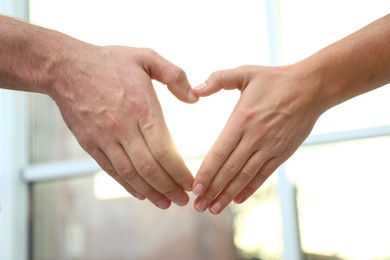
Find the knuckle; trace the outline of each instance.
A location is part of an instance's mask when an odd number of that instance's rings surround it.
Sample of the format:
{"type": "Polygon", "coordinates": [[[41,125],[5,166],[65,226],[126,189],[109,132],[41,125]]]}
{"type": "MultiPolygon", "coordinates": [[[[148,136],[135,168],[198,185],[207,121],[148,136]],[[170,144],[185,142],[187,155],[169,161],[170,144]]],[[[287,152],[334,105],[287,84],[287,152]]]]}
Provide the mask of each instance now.
{"type": "Polygon", "coordinates": [[[176,66],[173,66],[172,71],[172,75],[171,82],[179,82],[183,80],[185,77],[186,79],[186,73],[180,68],[176,66]]]}
{"type": "Polygon", "coordinates": [[[148,57],[152,56],[157,55],[157,53],[154,49],[150,48],[146,48],[145,47],[141,48],[138,48],[138,55],[143,59],[148,59],[148,57]]]}
{"type": "Polygon", "coordinates": [[[249,185],[240,193],[245,197],[249,197],[256,192],[257,188],[251,185],[249,185]]]}
{"type": "Polygon", "coordinates": [[[238,181],[239,181],[243,183],[248,183],[254,176],[254,171],[252,169],[245,167],[244,167],[237,176],[238,181]]]}
{"type": "Polygon", "coordinates": [[[156,163],[150,161],[146,161],[148,162],[143,163],[139,170],[141,175],[145,178],[148,179],[154,178],[154,177],[158,172],[158,167],[156,163]]]}
{"type": "Polygon", "coordinates": [[[164,161],[168,158],[169,154],[169,150],[165,145],[161,144],[156,146],[151,149],[152,154],[155,159],[160,162],[163,161],[164,161]]]}
{"type": "Polygon", "coordinates": [[[221,71],[216,71],[211,74],[209,78],[206,82],[206,83],[210,83],[211,85],[215,84],[220,86],[222,89],[226,89],[228,88],[227,84],[231,84],[231,82],[227,81],[226,78],[228,71],[224,70],[219,70],[221,71]]]}
{"type": "Polygon", "coordinates": [[[106,128],[110,131],[117,132],[122,130],[122,125],[123,125],[121,121],[117,116],[113,115],[110,116],[109,115],[106,121],[106,128]]]}
{"type": "Polygon", "coordinates": [[[124,180],[128,181],[132,181],[134,179],[137,174],[135,170],[131,168],[122,168],[124,169],[120,170],[119,174],[124,180]]]}
{"type": "Polygon", "coordinates": [[[115,169],[111,164],[105,163],[101,163],[99,162],[100,167],[108,174],[114,178],[116,181],[116,179],[118,176],[118,175],[115,169]]]}
{"type": "Polygon", "coordinates": [[[214,155],[218,161],[224,161],[227,153],[227,150],[225,146],[221,144],[220,144],[216,146],[214,150],[214,155]]]}
{"type": "Polygon", "coordinates": [[[78,142],[83,149],[93,156],[93,154],[91,153],[95,152],[95,150],[92,143],[89,135],[85,134],[77,134],[76,137],[78,142]]]}
{"type": "Polygon", "coordinates": [[[78,142],[81,147],[87,152],[95,159],[99,158],[101,153],[99,148],[97,147],[95,143],[93,143],[89,135],[83,135],[85,134],[76,136],[78,142]]]}
{"type": "Polygon", "coordinates": [[[203,196],[209,203],[215,199],[217,197],[218,193],[212,190],[208,190],[203,196]]]}
{"type": "Polygon", "coordinates": [[[221,170],[228,178],[232,178],[236,175],[238,170],[237,168],[237,164],[228,161],[223,165],[221,170]]]}
{"type": "Polygon", "coordinates": [[[263,167],[260,172],[260,175],[264,177],[265,179],[269,177],[277,168],[279,166],[279,162],[277,158],[275,157],[267,162],[263,167]]]}
{"type": "Polygon", "coordinates": [[[263,178],[264,180],[269,177],[271,173],[269,171],[267,168],[263,168],[260,172],[260,174],[263,178]]]}
{"type": "Polygon", "coordinates": [[[157,53],[154,49],[150,48],[143,48],[145,52],[150,54],[151,55],[157,55],[157,53]]]}
{"type": "Polygon", "coordinates": [[[211,74],[209,78],[209,80],[214,81],[218,81],[222,79],[223,79],[223,72],[221,71],[216,71],[212,73],[211,74]]]}
{"type": "Polygon", "coordinates": [[[237,67],[236,70],[241,71],[243,72],[248,71],[253,69],[253,66],[251,65],[241,65],[237,67]]]}
{"type": "Polygon", "coordinates": [[[143,105],[135,105],[133,108],[133,110],[137,116],[137,117],[139,121],[140,127],[142,127],[142,130],[148,130],[154,127],[154,123],[152,119],[152,114],[150,110],[145,108],[143,105]]]}
{"type": "Polygon", "coordinates": [[[197,183],[202,183],[203,185],[207,184],[208,185],[211,181],[215,174],[214,172],[203,166],[202,168],[202,165],[198,172],[196,176],[197,183]]]}
{"type": "Polygon", "coordinates": [[[149,71],[149,69],[148,62],[152,59],[157,55],[157,52],[150,48],[134,48],[133,59],[139,64],[147,71],[149,71]]]}

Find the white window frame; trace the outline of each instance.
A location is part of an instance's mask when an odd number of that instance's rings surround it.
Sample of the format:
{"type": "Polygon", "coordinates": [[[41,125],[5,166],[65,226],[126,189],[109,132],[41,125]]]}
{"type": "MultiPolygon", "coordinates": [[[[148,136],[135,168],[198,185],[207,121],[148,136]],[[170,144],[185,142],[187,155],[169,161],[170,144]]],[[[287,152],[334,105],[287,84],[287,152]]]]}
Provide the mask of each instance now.
{"type": "Polygon", "coordinates": [[[0,201],[1,205],[0,218],[0,259],[27,259],[28,243],[28,199],[27,184],[23,179],[21,174],[23,169],[27,166],[27,139],[26,100],[25,94],[0,90],[0,123],[1,127],[0,132],[0,201]]]}
{"type": "MultiPolygon", "coordinates": [[[[28,165],[28,145],[27,136],[28,132],[27,117],[27,94],[20,92],[1,90],[0,95],[0,179],[0,259],[28,259],[28,193],[27,184],[22,177],[22,170],[28,165]]],[[[28,19],[28,0],[2,0],[0,3],[0,13],[6,15],[18,18],[24,20],[28,19]]]]}

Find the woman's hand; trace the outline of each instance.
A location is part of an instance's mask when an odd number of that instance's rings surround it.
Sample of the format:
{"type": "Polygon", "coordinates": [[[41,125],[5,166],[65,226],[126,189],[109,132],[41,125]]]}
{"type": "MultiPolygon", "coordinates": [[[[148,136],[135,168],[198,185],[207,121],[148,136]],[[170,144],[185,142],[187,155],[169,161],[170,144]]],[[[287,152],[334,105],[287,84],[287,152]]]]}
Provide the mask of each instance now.
{"type": "Polygon", "coordinates": [[[209,207],[212,214],[218,214],[233,200],[237,203],[242,203],[257,190],[270,175],[286,160],[292,155],[309,134],[322,111],[320,107],[316,102],[315,81],[304,77],[294,71],[295,66],[277,67],[243,66],[235,69],[216,72],[203,84],[194,89],[195,93],[201,97],[210,95],[222,89],[237,89],[241,90],[241,96],[224,129],[204,160],[195,179],[193,190],[195,194],[199,196],[195,201],[195,207],[200,213],[209,207]]]}

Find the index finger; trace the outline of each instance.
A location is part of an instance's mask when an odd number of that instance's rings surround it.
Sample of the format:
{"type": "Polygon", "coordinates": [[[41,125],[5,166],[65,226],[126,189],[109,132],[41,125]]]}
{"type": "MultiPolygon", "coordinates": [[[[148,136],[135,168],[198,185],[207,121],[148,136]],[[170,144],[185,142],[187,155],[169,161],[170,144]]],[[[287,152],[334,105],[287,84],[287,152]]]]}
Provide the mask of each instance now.
{"type": "Polygon", "coordinates": [[[194,93],[187,78],[186,73],[180,68],[164,58],[154,51],[150,51],[148,58],[144,64],[144,68],[150,77],[166,85],[171,92],[173,94],[180,100],[187,103],[193,103],[199,100],[194,93]]]}
{"type": "Polygon", "coordinates": [[[237,89],[241,89],[245,84],[245,76],[242,72],[240,67],[236,69],[233,69],[217,71],[212,73],[209,78],[205,82],[194,88],[194,93],[200,97],[203,97],[211,95],[223,89],[228,90],[237,89]]]}
{"type": "Polygon", "coordinates": [[[230,118],[227,124],[215,143],[211,149],[207,154],[195,178],[193,189],[194,194],[198,196],[202,195],[206,191],[214,177],[218,171],[228,158],[232,152],[238,144],[242,137],[242,132],[238,129],[234,129],[235,124],[230,121],[235,121],[230,118]]]}
{"type": "Polygon", "coordinates": [[[139,121],[141,131],[153,157],[175,182],[183,188],[188,191],[192,190],[193,177],[176,148],[163,118],[162,111],[161,114],[145,122],[141,120],[139,121]]]}

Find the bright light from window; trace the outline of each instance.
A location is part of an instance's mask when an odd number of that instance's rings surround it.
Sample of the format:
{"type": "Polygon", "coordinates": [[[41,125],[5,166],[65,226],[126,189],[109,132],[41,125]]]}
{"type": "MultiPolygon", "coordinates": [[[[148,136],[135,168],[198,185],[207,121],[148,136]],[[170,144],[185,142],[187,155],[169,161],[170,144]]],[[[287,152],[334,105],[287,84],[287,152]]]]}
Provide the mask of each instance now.
{"type": "Polygon", "coordinates": [[[129,194],[124,188],[105,172],[101,171],[101,172],[96,173],[94,177],[94,193],[96,197],[97,198],[102,200],[109,199],[115,199],[128,197],[130,196],[129,194]]]}
{"type": "Polygon", "coordinates": [[[282,226],[279,200],[276,189],[277,181],[277,175],[272,175],[258,192],[241,205],[233,206],[233,210],[237,208],[237,213],[235,221],[236,232],[235,237],[235,243],[238,248],[244,252],[249,258],[254,257],[262,259],[281,259],[282,257],[283,246],[282,239],[282,226]]]}
{"type": "Polygon", "coordinates": [[[298,210],[300,218],[300,225],[302,246],[307,252],[330,253],[349,259],[380,259],[390,256],[390,240],[388,235],[390,231],[389,221],[390,217],[390,211],[387,201],[390,196],[390,192],[388,188],[390,181],[388,159],[390,152],[390,138],[378,138],[302,148],[286,165],[286,169],[297,184],[298,194],[298,210]]]}
{"type": "MultiPolygon", "coordinates": [[[[246,64],[268,64],[268,48],[264,2],[256,0],[249,0],[244,2],[236,1],[212,0],[191,1],[169,0],[165,1],[151,0],[139,1],[117,0],[112,1],[78,0],[63,1],[55,0],[31,0],[31,21],[67,33],[77,38],[99,45],[107,45],[111,44],[153,48],[163,56],[186,71],[191,84],[195,86],[207,79],[211,73],[217,70],[227,69],[246,64]]],[[[183,157],[196,157],[203,156],[212,145],[225,124],[239,96],[239,91],[222,92],[212,97],[206,98],[193,105],[184,104],[176,99],[163,85],[155,83],[155,88],[162,106],[167,123],[176,144],[183,157]]]]}

